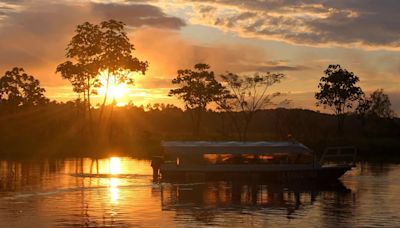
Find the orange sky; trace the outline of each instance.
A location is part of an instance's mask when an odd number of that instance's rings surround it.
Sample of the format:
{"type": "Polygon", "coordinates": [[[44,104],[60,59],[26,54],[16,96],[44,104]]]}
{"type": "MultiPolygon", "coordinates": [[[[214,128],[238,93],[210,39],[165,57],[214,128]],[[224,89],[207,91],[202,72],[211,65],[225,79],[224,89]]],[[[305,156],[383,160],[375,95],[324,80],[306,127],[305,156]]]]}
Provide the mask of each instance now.
{"type": "Polygon", "coordinates": [[[292,100],[291,107],[298,107],[315,109],[313,94],[316,93],[318,81],[329,64],[340,64],[360,77],[360,85],[368,93],[381,87],[389,94],[396,112],[400,113],[400,27],[395,19],[400,17],[392,8],[365,2],[343,1],[310,1],[310,3],[297,3],[288,0],[280,1],[247,1],[237,5],[235,1],[187,1],[181,0],[165,1],[85,1],[18,0],[0,2],[0,74],[14,66],[21,66],[29,73],[40,79],[41,83],[46,89],[48,98],[65,101],[76,98],[67,82],[55,73],[56,66],[65,60],[64,55],[66,46],[73,35],[75,26],[86,21],[95,23],[111,18],[124,21],[129,26],[129,35],[136,49],[134,54],[142,60],[148,61],[150,66],[146,76],[137,76],[135,86],[129,90],[127,95],[119,99],[124,102],[131,100],[136,104],[142,104],[159,102],[181,104],[176,99],[166,96],[171,86],[170,80],[175,76],[178,69],[188,68],[199,62],[208,63],[217,74],[229,71],[240,73],[265,72],[283,72],[288,78],[274,89],[288,94],[288,98],[292,100]],[[381,19],[369,16],[371,13],[386,17],[381,19]],[[391,16],[392,20],[384,19],[391,16]]]}

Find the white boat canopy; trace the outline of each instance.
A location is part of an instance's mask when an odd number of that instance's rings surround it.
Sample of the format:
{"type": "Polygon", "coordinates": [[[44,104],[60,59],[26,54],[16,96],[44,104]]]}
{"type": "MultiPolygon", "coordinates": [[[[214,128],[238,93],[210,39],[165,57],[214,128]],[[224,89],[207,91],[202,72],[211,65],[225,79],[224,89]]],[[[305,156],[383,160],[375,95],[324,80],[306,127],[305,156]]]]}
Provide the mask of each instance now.
{"type": "Polygon", "coordinates": [[[251,142],[229,141],[163,141],[161,144],[164,149],[164,153],[177,155],[202,154],[263,154],[286,153],[290,154],[293,153],[313,153],[309,148],[302,144],[294,141],[261,141],[251,142]]]}

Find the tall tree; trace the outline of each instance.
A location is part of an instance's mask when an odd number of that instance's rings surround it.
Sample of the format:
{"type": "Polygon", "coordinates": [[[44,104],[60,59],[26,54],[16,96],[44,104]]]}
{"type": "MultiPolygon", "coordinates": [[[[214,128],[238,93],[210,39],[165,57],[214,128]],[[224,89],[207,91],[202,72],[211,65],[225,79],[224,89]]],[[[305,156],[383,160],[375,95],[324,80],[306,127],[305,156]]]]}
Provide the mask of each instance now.
{"type": "Polygon", "coordinates": [[[388,95],[384,93],[383,89],[379,89],[375,91],[370,95],[371,105],[370,112],[374,115],[381,118],[393,118],[395,115],[394,111],[391,108],[391,103],[390,99],[388,95]]]}
{"type": "Polygon", "coordinates": [[[355,110],[355,113],[358,119],[359,118],[361,120],[361,124],[363,128],[363,131],[366,125],[367,121],[367,118],[369,114],[369,111],[371,107],[371,100],[366,97],[364,93],[363,97],[359,99],[358,104],[355,110]]]}
{"type": "Polygon", "coordinates": [[[40,86],[40,82],[32,76],[25,73],[23,68],[14,67],[12,70],[5,72],[4,76],[0,77],[0,104],[6,106],[15,110],[18,108],[32,107],[47,103],[49,101],[44,95],[45,89],[40,86]]]}
{"type": "Polygon", "coordinates": [[[172,80],[172,83],[179,86],[179,88],[171,89],[168,96],[176,96],[184,102],[187,110],[189,110],[192,114],[192,120],[194,124],[194,130],[193,132],[195,136],[199,135],[202,113],[206,111],[207,105],[217,100],[223,94],[227,92],[226,90],[215,78],[214,72],[209,70],[210,66],[203,63],[199,63],[195,65],[193,70],[191,69],[178,70],[178,76],[172,80]]]}
{"type": "Polygon", "coordinates": [[[102,31],[102,40],[101,42],[102,52],[99,58],[100,67],[100,71],[106,72],[106,86],[101,113],[102,113],[108,98],[108,91],[111,80],[115,84],[119,84],[123,83],[128,84],[133,84],[132,72],[140,72],[144,75],[148,67],[148,63],[139,60],[131,54],[135,50],[129,39],[125,30],[125,25],[123,22],[112,20],[101,22],[100,26],[102,31]]]}
{"type": "Polygon", "coordinates": [[[371,94],[369,98],[365,98],[358,106],[356,110],[356,111],[358,115],[367,116],[371,116],[381,118],[392,118],[395,116],[395,112],[393,111],[391,107],[391,103],[390,99],[388,95],[384,93],[383,89],[380,89],[376,90],[371,94]]]}
{"type": "Polygon", "coordinates": [[[256,73],[253,75],[238,75],[233,73],[229,73],[220,76],[230,91],[230,96],[225,96],[217,102],[220,108],[230,113],[232,118],[240,140],[247,141],[247,134],[249,126],[256,112],[272,104],[274,99],[282,94],[278,92],[274,93],[268,93],[269,88],[275,84],[280,83],[285,77],[285,75],[280,73],[268,73],[262,74],[256,73]]]}
{"type": "Polygon", "coordinates": [[[79,94],[83,94],[84,99],[84,103],[90,115],[91,105],[91,94],[97,94],[97,90],[101,85],[100,81],[98,77],[100,65],[99,62],[100,55],[102,54],[102,48],[101,44],[102,38],[102,32],[99,26],[86,22],[76,27],[76,34],[72,38],[66,49],[66,57],[71,59],[58,65],[56,71],[60,73],[63,78],[69,80],[73,88],[73,91],[79,94]]]}
{"type": "Polygon", "coordinates": [[[230,96],[225,96],[226,99],[219,99],[218,104],[220,108],[228,112],[232,118],[240,140],[246,141],[249,126],[255,114],[260,110],[272,104],[273,99],[281,95],[280,93],[268,93],[268,89],[275,84],[280,82],[285,76],[279,73],[269,73],[264,74],[255,73],[254,75],[239,75],[232,73],[228,73],[224,75],[220,75],[225,84],[226,83],[230,91],[230,96]]]}
{"type": "Polygon", "coordinates": [[[355,103],[361,100],[364,94],[361,88],[356,85],[359,80],[358,76],[357,76],[352,72],[347,71],[346,69],[342,69],[340,65],[329,65],[327,69],[324,72],[325,76],[321,77],[318,87],[321,90],[314,95],[317,100],[317,106],[323,106],[332,108],[337,118],[338,124],[337,130],[339,134],[343,134],[343,127],[345,118],[348,112],[352,111],[355,103]]]}
{"type": "Polygon", "coordinates": [[[100,120],[107,100],[109,85],[111,81],[117,84],[124,83],[129,84],[133,84],[132,72],[140,72],[144,74],[148,66],[148,62],[143,62],[132,56],[134,47],[130,42],[125,29],[125,23],[118,21],[111,20],[104,21],[97,25],[86,22],[77,26],[76,33],[68,45],[66,51],[66,57],[71,59],[57,66],[57,72],[60,72],[63,78],[68,79],[71,83],[75,92],[79,93],[83,93],[89,112],[91,107],[90,98],[90,94],[97,94],[97,90],[101,85],[106,87],[100,114],[100,120]],[[101,72],[105,77],[105,85],[102,85],[100,78],[101,72]]]}

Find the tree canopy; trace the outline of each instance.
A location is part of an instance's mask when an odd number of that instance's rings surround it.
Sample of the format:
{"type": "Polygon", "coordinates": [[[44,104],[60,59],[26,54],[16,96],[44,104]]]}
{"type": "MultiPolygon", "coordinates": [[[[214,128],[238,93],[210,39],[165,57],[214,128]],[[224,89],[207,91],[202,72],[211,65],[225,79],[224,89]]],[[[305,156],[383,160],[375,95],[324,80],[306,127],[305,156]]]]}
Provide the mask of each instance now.
{"type": "Polygon", "coordinates": [[[102,34],[99,25],[94,25],[88,22],[78,25],[75,31],[77,33],[72,38],[66,49],[66,57],[71,59],[58,65],[56,71],[57,72],[61,73],[62,78],[69,80],[73,88],[73,91],[79,94],[83,94],[84,100],[87,107],[90,111],[90,94],[97,94],[97,90],[101,85],[98,78],[99,68],[99,62],[102,51],[101,41],[102,39],[102,34]]]}
{"type": "Polygon", "coordinates": [[[178,76],[172,80],[172,83],[181,86],[175,89],[171,89],[168,96],[176,96],[183,101],[188,109],[198,109],[205,110],[208,104],[216,100],[222,93],[226,92],[225,88],[215,79],[214,71],[209,71],[210,67],[206,64],[201,63],[194,65],[194,70],[190,69],[178,70],[178,76]]]}
{"type": "Polygon", "coordinates": [[[217,102],[220,108],[226,111],[236,111],[240,118],[234,118],[238,115],[232,115],[240,140],[246,140],[248,128],[250,123],[253,118],[255,113],[273,103],[273,99],[281,95],[279,92],[273,93],[268,93],[268,89],[275,84],[281,82],[281,80],[285,78],[285,75],[280,73],[270,73],[268,72],[263,74],[257,73],[253,75],[239,75],[227,72],[229,73],[220,76],[229,90],[229,96],[226,96],[217,102]]]}
{"type": "Polygon", "coordinates": [[[196,114],[192,117],[195,123],[194,133],[196,136],[199,132],[199,128],[201,119],[201,113],[207,109],[207,105],[219,99],[222,95],[227,93],[225,87],[220,84],[215,78],[214,72],[209,70],[210,66],[203,63],[199,63],[195,65],[193,70],[191,69],[178,70],[178,76],[172,80],[172,83],[179,86],[177,89],[170,89],[169,96],[176,96],[184,102],[187,109],[194,110],[196,114]]]}
{"type": "Polygon", "coordinates": [[[36,106],[47,103],[48,101],[44,94],[46,90],[40,86],[40,82],[34,76],[26,74],[23,68],[14,67],[12,70],[5,72],[4,76],[0,77],[0,104],[15,108],[20,107],[31,107],[36,106]]]}
{"type": "Polygon", "coordinates": [[[125,23],[114,20],[108,21],[104,21],[97,25],[86,22],[77,26],[76,33],[72,38],[66,49],[66,56],[69,60],[57,66],[57,72],[60,72],[63,78],[69,80],[73,87],[74,92],[83,93],[85,100],[90,111],[90,94],[97,94],[97,89],[102,86],[106,86],[106,91],[104,95],[103,108],[108,96],[108,87],[111,79],[116,83],[134,84],[131,72],[141,72],[143,75],[146,71],[148,66],[148,62],[142,62],[131,54],[135,50],[129,39],[125,30],[125,23]],[[100,72],[106,72],[104,80],[106,85],[100,79],[100,72]]]}
{"type": "Polygon", "coordinates": [[[394,117],[396,113],[392,110],[391,106],[391,102],[388,95],[384,93],[383,89],[377,89],[379,90],[375,90],[372,94],[371,93],[369,98],[365,98],[358,106],[356,110],[357,114],[364,116],[369,116],[381,118],[387,118],[389,119],[394,117]]]}
{"type": "Polygon", "coordinates": [[[357,82],[359,82],[359,78],[355,74],[344,69],[339,65],[329,65],[327,69],[324,72],[325,76],[321,77],[318,87],[321,90],[314,95],[317,100],[317,106],[331,107],[337,116],[338,120],[338,131],[341,132],[343,125],[345,116],[355,105],[355,103],[361,100],[364,93],[360,87],[356,86],[357,82]]]}

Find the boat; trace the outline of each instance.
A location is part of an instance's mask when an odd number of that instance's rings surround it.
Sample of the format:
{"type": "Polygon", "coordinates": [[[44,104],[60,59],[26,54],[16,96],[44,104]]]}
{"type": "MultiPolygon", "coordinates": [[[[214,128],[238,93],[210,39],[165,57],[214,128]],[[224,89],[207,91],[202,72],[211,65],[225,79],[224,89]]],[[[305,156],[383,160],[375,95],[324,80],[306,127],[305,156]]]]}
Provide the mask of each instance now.
{"type": "Polygon", "coordinates": [[[211,141],[163,141],[161,145],[163,149],[163,153],[164,160],[159,169],[162,180],[194,181],[213,180],[263,180],[283,182],[297,180],[316,180],[325,181],[336,180],[355,166],[354,162],[357,150],[353,147],[331,147],[326,149],[319,160],[317,160],[317,155],[308,147],[296,141],[291,141],[259,141],[255,142],[221,141],[217,142],[211,141]],[[350,157],[352,161],[348,161],[350,157]]]}

